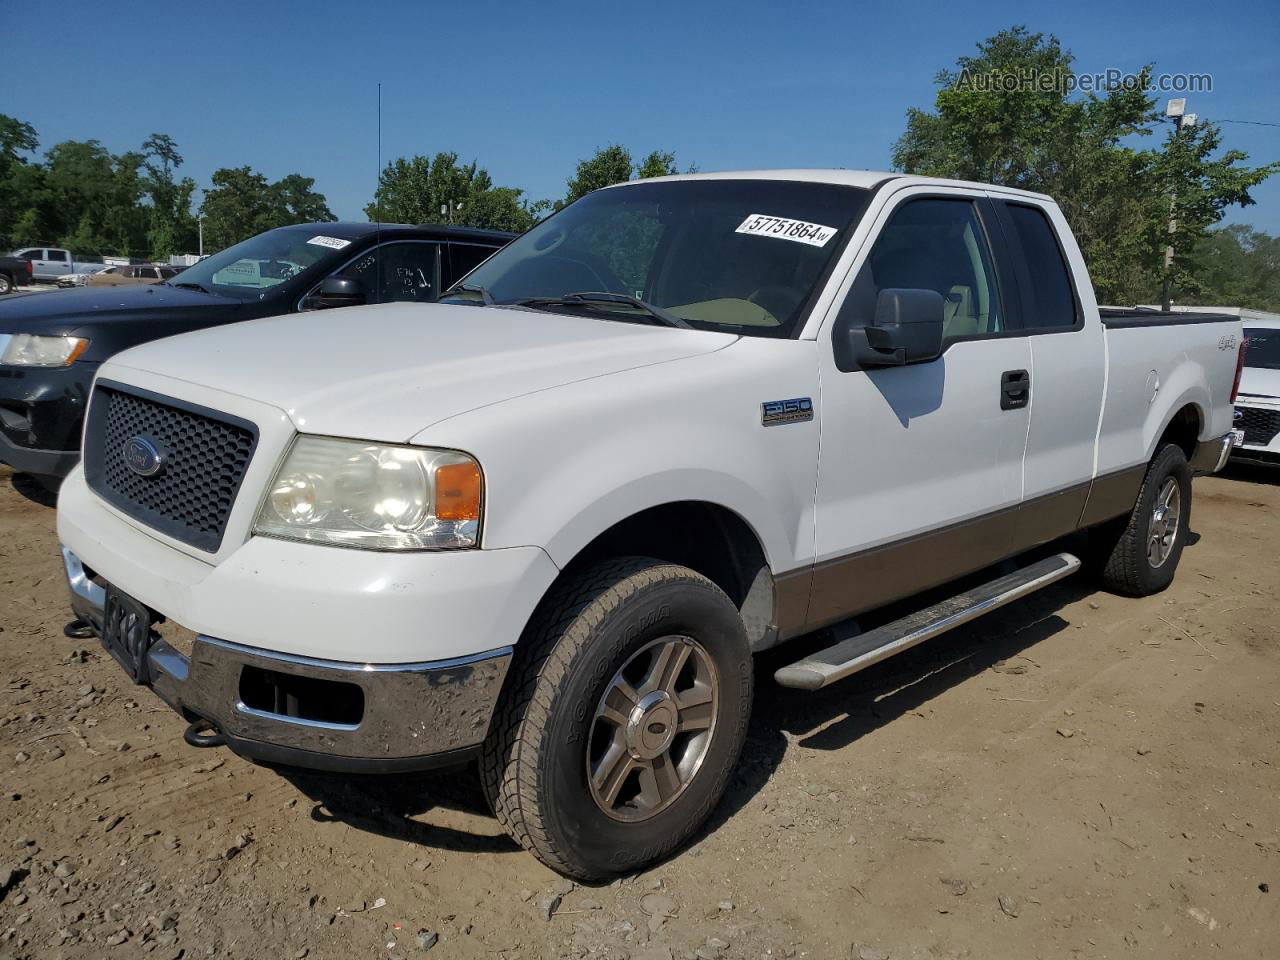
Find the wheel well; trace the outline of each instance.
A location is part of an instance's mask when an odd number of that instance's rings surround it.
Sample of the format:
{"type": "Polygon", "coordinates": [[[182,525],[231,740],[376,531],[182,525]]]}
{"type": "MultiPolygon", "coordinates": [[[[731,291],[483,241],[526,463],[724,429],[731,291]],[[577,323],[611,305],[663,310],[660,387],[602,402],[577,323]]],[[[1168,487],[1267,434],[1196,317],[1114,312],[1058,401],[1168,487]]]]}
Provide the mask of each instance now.
{"type": "Polygon", "coordinates": [[[1190,403],[1178,411],[1166,427],[1156,447],[1156,453],[1167,442],[1172,442],[1182,449],[1189,460],[1194,456],[1199,440],[1201,429],[1200,415],[1196,407],[1190,403]]]}
{"type": "Polygon", "coordinates": [[[575,556],[561,575],[570,575],[588,566],[616,557],[645,556],[689,567],[718,585],[740,610],[752,649],[771,644],[775,630],[773,579],[764,551],[756,534],[738,514],[720,505],[701,501],[681,501],[650,508],[626,518],[598,535],[575,556]]]}

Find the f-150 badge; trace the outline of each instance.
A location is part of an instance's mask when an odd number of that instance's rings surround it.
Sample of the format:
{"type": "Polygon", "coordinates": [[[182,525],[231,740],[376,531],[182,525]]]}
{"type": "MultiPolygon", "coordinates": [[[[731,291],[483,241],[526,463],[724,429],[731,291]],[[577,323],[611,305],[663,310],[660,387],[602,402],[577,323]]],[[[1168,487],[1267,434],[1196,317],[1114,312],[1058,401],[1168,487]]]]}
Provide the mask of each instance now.
{"type": "Polygon", "coordinates": [[[762,426],[770,426],[811,421],[813,417],[813,407],[811,398],[806,397],[775,401],[767,401],[762,403],[762,426]]]}

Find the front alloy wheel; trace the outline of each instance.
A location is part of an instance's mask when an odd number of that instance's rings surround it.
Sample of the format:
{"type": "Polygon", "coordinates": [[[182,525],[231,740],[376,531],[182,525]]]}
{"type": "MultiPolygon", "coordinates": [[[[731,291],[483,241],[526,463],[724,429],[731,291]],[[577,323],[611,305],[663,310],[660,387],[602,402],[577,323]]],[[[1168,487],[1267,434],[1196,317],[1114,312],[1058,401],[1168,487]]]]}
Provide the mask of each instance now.
{"type": "Polygon", "coordinates": [[[723,793],[745,737],[752,696],[752,660],[741,615],[717,585],[687,567],[634,557],[609,561],[566,577],[545,601],[516,647],[516,657],[481,757],[481,778],[496,816],[512,837],[554,870],[591,882],[632,871],[670,855],[704,822],[723,793]]]}
{"type": "Polygon", "coordinates": [[[718,679],[714,663],[700,643],[690,637],[668,636],[656,639],[636,652],[610,681],[596,709],[587,755],[592,797],[603,813],[623,821],[641,821],[658,814],[678,798],[697,775],[715,733],[718,679]]]}

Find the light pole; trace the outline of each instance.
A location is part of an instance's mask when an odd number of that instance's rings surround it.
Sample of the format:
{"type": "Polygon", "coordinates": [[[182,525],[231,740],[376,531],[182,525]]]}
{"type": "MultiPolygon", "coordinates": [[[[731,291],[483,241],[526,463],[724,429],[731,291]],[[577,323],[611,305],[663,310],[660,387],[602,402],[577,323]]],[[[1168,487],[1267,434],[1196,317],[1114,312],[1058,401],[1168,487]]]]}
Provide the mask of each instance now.
{"type": "MultiPolygon", "coordinates": [[[[1172,293],[1171,274],[1174,255],[1173,239],[1177,229],[1176,210],[1176,183],[1170,183],[1170,211],[1168,225],[1168,241],[1165,250],[1161,299],[1162,311],[1169,312],[1172,306],[1171,297],[1172,293]]],[[[1186,98],[1177,98],[1168,100],[1165,114],[1174,124],[1174,136],[1177,141],[1184,127],[1190,128],[1196,124],[1197,114],[1185,112],[1186,98]]]]}
{"type": "Polygon", "coordinates": [[[453,216],[455,212],[460,213],[463,208],[463,204],[461,201],[455,202],[450,202],[441,204],[440,211],[442,218],[446,217],[449,224],[453,224],[453,216]]]}

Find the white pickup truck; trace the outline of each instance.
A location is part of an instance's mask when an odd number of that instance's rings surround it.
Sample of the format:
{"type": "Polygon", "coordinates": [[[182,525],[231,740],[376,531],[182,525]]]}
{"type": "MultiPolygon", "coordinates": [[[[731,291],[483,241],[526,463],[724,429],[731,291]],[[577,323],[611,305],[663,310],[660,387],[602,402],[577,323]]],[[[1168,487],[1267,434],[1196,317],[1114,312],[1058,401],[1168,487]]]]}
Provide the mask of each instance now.
{"type": "Polygon", "coordinates": [[[1235,317],[1099,312],[1080,252],[1051,198],[976,184],[850,171],[783,171],[660,178],[596,191],[546,220],[472,271],[441,304],[390,304],[262,320],[151,342],[104,362],[88,409],[83,460],[61,488],[57,523],[79,631],[96,633],[124,668],[188,719],[187,741],[285,765],[390,773],[476,759],[496,816],[513,837],[553,868],[583,879],[621,874],[669,854],[696,831],[720,798],[744,742],[754,692],[753,653],[828,627],[833,645],[777,670],[778,684],[813,690],[1092,563],[1112,590],[1143,596],[1169,585],[1188,535],[1193,469],[1217,470],[1228,456],[1242,331],[1235,317]],[[967,576],[965,590],[862,634],[854,617],[967,576]],[[1078,557],[1044,545],[1087,528],[1091,546],[1078,557]]]}

